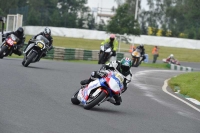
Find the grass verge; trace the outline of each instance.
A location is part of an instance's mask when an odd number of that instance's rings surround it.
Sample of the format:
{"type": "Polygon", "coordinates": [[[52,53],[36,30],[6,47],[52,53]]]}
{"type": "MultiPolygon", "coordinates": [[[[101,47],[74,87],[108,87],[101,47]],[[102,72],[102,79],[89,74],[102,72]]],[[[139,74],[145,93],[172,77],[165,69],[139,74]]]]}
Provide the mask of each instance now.
{"type": "MultiPolygon", "coordinates": [[[[141,66],[144,67],[158,68],[163,69],[169,69],[169,65],[168,67],[166,63],[155,64],[157,63],[153,64],[154,63],[142,63],[139,67],[141,66]]],[[[66,60],[69,62],[83,63],[92,64],[97,64],[98,61],[94,61],[84,60],[66,60]]]]}
{"type": "Polygon", "coordinates": [[[191,73],[187,73],[179,75],[176,77],[171,78],[171,80],[169,80],[169,85],[174,91],[174,87],[178,86],[179,88],[180,86],[180,93],[186,96],[192,97],[193,98],[199,101],[200,101],[200,72],[189,72],[191,73]]]}

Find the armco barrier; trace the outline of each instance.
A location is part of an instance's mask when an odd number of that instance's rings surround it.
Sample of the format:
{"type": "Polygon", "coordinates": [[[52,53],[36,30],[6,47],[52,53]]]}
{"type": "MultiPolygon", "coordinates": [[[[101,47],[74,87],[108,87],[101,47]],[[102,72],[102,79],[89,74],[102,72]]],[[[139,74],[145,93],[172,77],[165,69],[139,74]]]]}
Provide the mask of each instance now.
{"type": "Polygon", "coordinates": [[[171,71],[172,70],[183,71],[193,71],[193,68],[189,67],[181,66],[173,64],[169,64],[170,66],[171,71]]]}

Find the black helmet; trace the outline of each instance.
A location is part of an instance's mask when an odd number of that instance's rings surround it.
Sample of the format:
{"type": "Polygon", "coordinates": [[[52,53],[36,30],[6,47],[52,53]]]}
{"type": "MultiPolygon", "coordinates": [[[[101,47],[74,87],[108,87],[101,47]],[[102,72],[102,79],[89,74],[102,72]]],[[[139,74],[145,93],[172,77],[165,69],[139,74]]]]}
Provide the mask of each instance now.
{"type": "Polygon", "coordinates": [[[46,37],[51,36],[51,30],[47,27],[46,27],[43,32],[46,37]]]}
{"type": "Polygon", "coordinates": [[[23,35],[24,33],[24,29],[21,27],[19,27],[15,32],[19,35],[23,35]]]}

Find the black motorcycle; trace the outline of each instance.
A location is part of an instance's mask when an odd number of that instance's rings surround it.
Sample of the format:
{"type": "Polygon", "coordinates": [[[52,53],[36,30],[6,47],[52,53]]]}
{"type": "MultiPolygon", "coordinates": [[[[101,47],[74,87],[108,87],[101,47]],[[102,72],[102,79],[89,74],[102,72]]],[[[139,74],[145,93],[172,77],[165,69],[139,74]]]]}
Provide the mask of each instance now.
{"type": "Polygon", "coordinates": [[[44,36],[40,35],[35,38],[37,39],[31,40],[29,42],[29,44],[27,48],[23,51],[24,55],[24,60],[23,58],[22,64],[25,68],[26,67],[31,63],[34,63],[39,61],[45,54],[46,56],[46,53],[49,47],[49,42],[44,36]]]}
{"type": "Polygon", "coordinates": [[[99,57],[98,64],[105,64],[110,58],[112,54],[112,49],[110,45],[108,44],[104,44],[106,45],[102,45],[100,48],[100,52],[101,51],[99,54],[99,57]]]}

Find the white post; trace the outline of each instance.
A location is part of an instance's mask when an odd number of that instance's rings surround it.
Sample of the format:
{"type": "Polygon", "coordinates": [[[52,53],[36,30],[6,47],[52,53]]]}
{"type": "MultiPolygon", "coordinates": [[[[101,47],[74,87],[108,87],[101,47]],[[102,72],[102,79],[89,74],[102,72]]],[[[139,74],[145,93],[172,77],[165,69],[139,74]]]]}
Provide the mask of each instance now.
{"type": "Polygon", "coordinates": [[[14,29],[16,26],[16,18],[14,14],[13,17],[14,15],[13,19],[14,18],[12,30],[12,31],[16,30],[14,29]]]}
{"type": "Polygon", "coordinates": [[[136,4],[135,11],[135,21],[137,19],[137,15],[138,7],[138,0],[136,0],[136,4]]]}
{"type": "MultiPolygon", "coordinates": [[[[137,20],[137,16],[138,6],[138,0],[136,0],[135,11],[135,20],[137,20]]],[[[131,45],[134,45],[135,37],[135,35],[133,35],[134,37],[133,44],[131,45]]],[[[134,28],[135,30],[135,25],[134,28]]]]}
{"type": "Polygon", "coordinates": [[[118,52],[120,52],[121,39],[121,35],[119,35],[120,37],[118,47],[118,52]]]}

